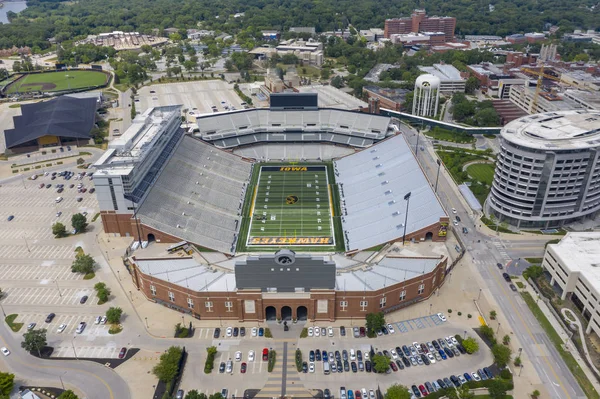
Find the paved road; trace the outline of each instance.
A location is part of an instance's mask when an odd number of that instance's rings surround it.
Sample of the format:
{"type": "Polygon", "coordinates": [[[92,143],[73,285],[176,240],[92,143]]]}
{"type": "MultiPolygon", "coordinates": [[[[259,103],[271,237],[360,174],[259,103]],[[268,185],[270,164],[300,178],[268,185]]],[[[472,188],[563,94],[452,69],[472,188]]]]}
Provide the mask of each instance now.
{"type": "MultiPolygon", "coordinates": [[[[476,215],[469,209],[465,208],[454,185],[445,173],[440,173],[438,188],[438,194],[446,209],[456,208],[459,214],[463,219],[463,224],[471,229],[468,238],[471,242],[467,249],[467,256],[472,256],[485,283],[509,321],[510,326],[523,345],[523,349],[531,360],[541,380],[547,387],[552,398],[561,399],[584,398],[586,397],[564,362],[531,312],[518,293],[513,293],[507,286],[496,267],[497,262],[504,263],[512,259],[503,242],[493,237],[489,237],[480,233],[474,229],[476,215]]],[[[430,181],[435,182],[436,178],[437,165],[433,156],[433,151],[428,141],[419,141],[426,147],[426,151],[419,151],[418,158],[430,181]]],[[[416,132],[403,125],[400,130],[406,134],[413,149],[416,142],[416,132]]]]}
{"type": "Polygon", "coordinates": [[[60,377],[65,385],[79,388],[85,395],[86,399],[127,399],[131,398],[128,386],[122,378],[113,370],[96,363],[85,361],[79,361],[41,360],[30,355],[20,348],[20,342],[7,329],[5,323],[0,323],[0,343],[11,350],[11,354],[2,360],[5,366],[3,370],[7,369],[16,374],[18,378],[38,384],[44,380],[55,384],[60,383],[60,377]]]}

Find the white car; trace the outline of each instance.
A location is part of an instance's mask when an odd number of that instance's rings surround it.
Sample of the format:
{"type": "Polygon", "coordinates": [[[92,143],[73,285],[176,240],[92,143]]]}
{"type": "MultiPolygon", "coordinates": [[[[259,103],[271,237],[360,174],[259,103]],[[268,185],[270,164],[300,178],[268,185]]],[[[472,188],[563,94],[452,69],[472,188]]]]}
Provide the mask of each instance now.
{"type": "Polygon", "coordinates": [[[458,221],[454,220],[453,222],[454,226],[458,226],[459,225],[458,221]]]}
{"type": "Polygon", "coordinates": [[[255,326],[253,329],[252,327],[251,335],[252,337],[256,337],[257,335],[258,330],[255,326]]]}
{"type": "Polygon", "coordinates": [[[315,366],[314,362],[310,362],[309,365],[309,371],[310,373],[314,373],[315,371],[315,366]]]}
{"type": "Polygon", "coordinates": [[[314,335],[315,337],[319,337],[320,335],[320,328],[315,328],[314,331],[314,335]]]}
{"type": "Polygon", "coordinates": [[[313,327],[309,327],[308,330],[308,336],[311,337],[313,336],[313,327]]]}
{"type": "Polygon", "coordinates": [[[97,316],[95,319],[95,323],[96,325],[100,324],[101,320],[102,320],[102,316],[97,316]]]}
{"type": "Polygon", "coordinates": [[[241,351],[237,351],[235,354],[235,360],[238,362],[242,360],[242,353],[241,351]]]}
{"type": "Polygon", "coordinates": [[[67,325],[68,324],[61,324],[57,329],[57,333],[61,333],[66,329],[67,325]]]}
{"type": "Polygon", "coordinates": [[[104,325],[105,325],[107,321],[107,317],[106,316],[102,316],[101,320],[101,324],[104,325]]]}
{"type": "Polygon", "coordinates": [[[226,332],[226,336],[228,337],[232,337],[233,329],[232,327],[227,327],[226,332]]]}
{"type": "Polygon", "coordinates": [[[366,389],[364,388],[362,388],[361,391],[361,397],[365,399],[369,398],[368,397],[368,394],[366,389]]]}
{"type": "Polygon", "coordinates": [[[457,214],[457,210],[454,208],[452,208],[452,212],[453,214],[457,214]]]}
{"type": "Polygon", "coordinates": [[[328,327],[328,333],[329,337],[333,337],[334,336],[334,332],[333,327],[328,327]]]}
{"type": "Polygon", "coordinates": [[[393,359],[393,360],[397,360],[398,359],[398,355],[395,349],[391,349],[390,352],[393,359]]]}
{"type": "Polygon", "coordinates": [[[375,399],[375,395],[374,390],[370,390],[369,393],[369,399],[375,399]]]}
{"type": "Polygon", "coordinates": [[[456,346],[459,344],[455,337],[451,336],[450,337],[450,338],[453,344],[456,346]]]}
{"type": "Polygon", "coordinates": [[[252,350],[251,349],[248,353],[248,360],[249,362],[253,362],[255,358],[255,352],[252,350]]]}
{"type": "Polygon", "coordinates": [[[6,356],[10,355],[10,351],[5,347],[1,347],[3,348],[0,348],[0,350],[4,356],[6,356]]]}
{"type": "Polygon", "coordinates": [[[475,372],[472,373],[473,380],[478,381],[482,380],[481,379],[479,375],[475,372]]]}
{"type": "Polygon", "coordinates": [[[432,353],[428,353],[427,356],[428,358],[431,363],[432,364],[433,364],[437,361],[436,360],[432,353]]]}
{"type": "Polygon", "coordinates": [[[368,351],[364,351],[363,356],[365,361],[366,360],[370,360],[370,355],[368,351]]]}
{"type": "Polygon", "coordinates": [[[349,353],[350,355],[350,361],[355,361],[356,359],[356,353],[354,349],[350,349],[349,353]]]}
{"type": "Polygon", "coordinates": [[[395,332],[395,331],[392,325],[391,324],[387,324],[387,330],[388,330],[390,334],[394,334],[395,332]]]}
{"type": "Polygon", "coordinates": [[[443,322],[446,322],[447,320],[444,314],[442,313],[437,313],[438,318],[443,322]]]}

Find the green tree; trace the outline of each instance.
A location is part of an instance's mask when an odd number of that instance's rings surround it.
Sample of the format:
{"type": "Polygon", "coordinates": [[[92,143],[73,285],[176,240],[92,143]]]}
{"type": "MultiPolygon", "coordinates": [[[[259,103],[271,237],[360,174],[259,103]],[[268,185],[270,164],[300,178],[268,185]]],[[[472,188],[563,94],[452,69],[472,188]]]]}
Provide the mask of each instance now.
{"type": "Polygon", "coordinates": [[[492,352],[495,362],[500,368],[504,368],[509,363],[511,355],[511,349],[507,346],[496,344],[492,348],[492,352]]]}
{"type": "Polygon", "coordinates": [[[366,315],[366,327],[370,335],[372,335],[383,328],[385,324],[385,320],[383,312],[376,313],[370,313],[366,315]]]}
{"type": "Polygon", "coordinates": [[[328,80],[329,79],[331,74],[331,70],[328,68],[322,68],[321,73],[321,79],[326,80],[328,80]]]}
{"type": "Polygon", "coordinates": [[[388,388],[384,396],[385,399],[410,399],[412,395],[410,393],[407,387],[399,384],[394,384],[388,388]]]}
{"type": "Polygon", "coordinates": [[[60,396],[59,395],[57,399],[79,399],[79,398],[74,392],[70,390],[66,390],[60,396]]]}
{"type": "Polygon", "coordinates": [[[196,390],[195,389],[188,391],[188,392],[185,397],[185,399],[207,399],[207,398],[206,394],[202,393],[200,393],[196,390]]]}
{"type": "Polygon", "coordinates": [[[160,356],[160,360],[158,364],[153,368],[153,374],[160,380],[164,382],[168,382],[174,379],[178,371],[179,367],[179,362],[181,358],[182,354],[182,348],[175,346],[171,346],[167,351],[160,356]]]}
{"type": "Polygon", "coordinates": [[[459,399],[474,399],[475,395],[470,390],[470,389],[468,385],[461,385],[457,390],[457,395],[459,399]]]}
{"type": "Polygon", "coordinates": [[[574,58],[574,61],[581,61],[588,62],[590,59],[589,55],[586,53],[579,53],[581,54],[577,54],[574,58]]]}
{"type": "Polygon", "coordinates": [[[477,89],[479,89],[480,84],[478,79],[472,76],[467,79],[466,83],[465,92],[469,94],[473,94],[477,89]]]}
{"type": "Polygon", "coordinates": [[[467,353],[470,354],[476,353],[479,349],[479,343],[472,337],[470,337],[463,340],[462,345],[467,353]]]}
{"type": "Polygon", "coordinates": [[[526,279],[529,278],[536,279],[543,275],[543,270],[542,266],[536,265],[532,265],[523,271],[523,275],[526,279]]]}
{"type": "Polygon", "coordinates": [[[5,372],[0,372],[0,394],[5,395],[7,399],[9,397],[8,396],[11,392],[13,388],[14,384],[14,378],[15,378],[14,374],[12,374],[5,372]]]}
{"type": "Polygon", "coordinates": [[[61,238],[66,236],[67,235],[66,228],[63,223],[57,222],[52,225],[52,233],[55,237],[56,238],[61,238]]]}
{"type": "Polygon", "coordinates": [[[331,80],[331,85],[336,88],[342,88],[344,84],[343,79],[341,76],[337,75],[331,80]]]}
{"type": "Polygon", "coordinates": [[[502,399],[505,397],[506,393],[506,385],[500,380],[492,379],[488,384],[488,391],[490,398],[495,399],[502,399]]]}
{"type": "Polygon", "coordinates": [[[46,334],[47,330],[45,329],[35,329],[27,332],[23,335],[24,340],[21,343],[21,347],[30,352],[37,352],[41,358],[41,351],[47,344],[46,334]]]}
{"type": "Polygon", "coordinates": [[[509,335],[507,334],[503,337],[502,341],[504,345],[508,345],[510,343],[511,339],[509,335]]]}
{"type": "Polygon", "coordinates": [[[93,272],[95,267],[95,261],[90,255],[86,254],[78,254],[72,264],[71,270],[75,273],[88,274],[93,272]]]}
{"type": "Polygon", "coordinates": [[[84,232],[88,224],[87,221],[86,216],[80,213],[79,213],[72,215],[71,222],[72,226],[78,233],[84,232]]]}
{"type": "Polygon", "coordinates": [[[537,398],[541,395],[539,390],[535,389],[537,390],[534,390],[531,394],[532,397],[537,398]]]}
{"type": "Polygon", "coordinates": [[[121,308],[117,307],[110,307],[106,312],[107,321],[112,324],[118,324],[122,315],[123,312],[121,308]]]}
{"type": "Polygon", "coordinates": [[[490,311],[489,315],[491,320],[495,320],[497,316],[497,312],[495,310],[491,310],[493,311],[490,311]]]}
{"type": "Polygon", "coordinates": [[[376,372],[379,373],[384,373],[388,370],[389,366],[389,359],[384,355],[375,354],[372,359],[373,363],[373,367],[376,372]]]}
{"type": "Polygon", "coordinates": [[[172,41],[177,42],[182,40],[182,38],[181,34],[177,33],[173,33],[169,35],[169,39],[172,41]]]}
{"type": "Polygon", "coordinates": [[[99,282],[93,287],[96,291],[99,302],[103,303],[107,302],[111,293],[110,289],[107,287],[105,283],[99,282]]]}
{"type": "Polygon", "coordinates": [[[491,327],[487,325],[484,325],[480,327],[480,332],[487,340],[492,341],[494,338],[494,331],[491,327]]]}
{"type": "Polygon", "coordinates": [[[210,395],[209,398],[210,399],[225,399],[227,398],[223,398],[223,397],[220,392],[216,392],[216,393],[210,395]]]}

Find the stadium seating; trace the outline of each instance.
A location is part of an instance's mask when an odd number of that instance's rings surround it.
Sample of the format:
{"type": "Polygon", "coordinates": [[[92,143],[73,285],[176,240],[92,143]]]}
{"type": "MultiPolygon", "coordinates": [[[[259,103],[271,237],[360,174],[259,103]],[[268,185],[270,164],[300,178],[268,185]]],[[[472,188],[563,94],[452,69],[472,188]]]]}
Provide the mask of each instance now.
{"type": "Polygon", "coordinates": [[[187,241],[226,253],[233,253],[240,222],[240,216],[246,188],[248,184],[252,165],[236,156],[216,149],[212,146],[192,137],[185,136],[137,211],[142,223],[187,241]]]}
{"type": "MultiPolygon", "coordinates": [[[[347,250],[361,250],[401,238],[404,232],[404,224],[406,213],[406,202],[403,197],[411,191],[410,205],[406,230],[407,234],[427,227],[439,222],[440,218],[446,215],[424,174],[402,135],[398,135],[357,153],[340,159],[334,162],[334,169],[340,189],[341,200],[342,222],[347,250]]],[[[437,234],[436,229],[431,232],[437,234]]]]}
{"type": "Polygon", "coordinates": [[[322,109],[315,111],[300,110],[276,111],[265,109],[254,109],[203,116],[197,119],[199,131],[196,135],[220,148],[230,148],[258,142],[329,142],[358,147],[367,147],[391,134],[393,130],[390,125],[390,118],[376,115],[333,109],[322,109]]]}

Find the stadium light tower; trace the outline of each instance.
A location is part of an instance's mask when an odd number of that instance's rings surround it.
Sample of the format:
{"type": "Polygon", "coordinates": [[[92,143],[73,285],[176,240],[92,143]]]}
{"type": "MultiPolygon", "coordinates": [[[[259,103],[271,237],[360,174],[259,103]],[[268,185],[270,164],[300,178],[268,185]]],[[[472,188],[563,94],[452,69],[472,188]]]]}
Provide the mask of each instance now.
{"type": "Polygon", "coordinates": [[[404,200],[408,201],[407,202],[405,218],[404,229],[403,237],[402,241],[403,247],[405,244],[405,240],[407,224],[408,215],[409,205],[409,201],[411,196],[411,192],[409,192],[404,196],[404,200]]]}

